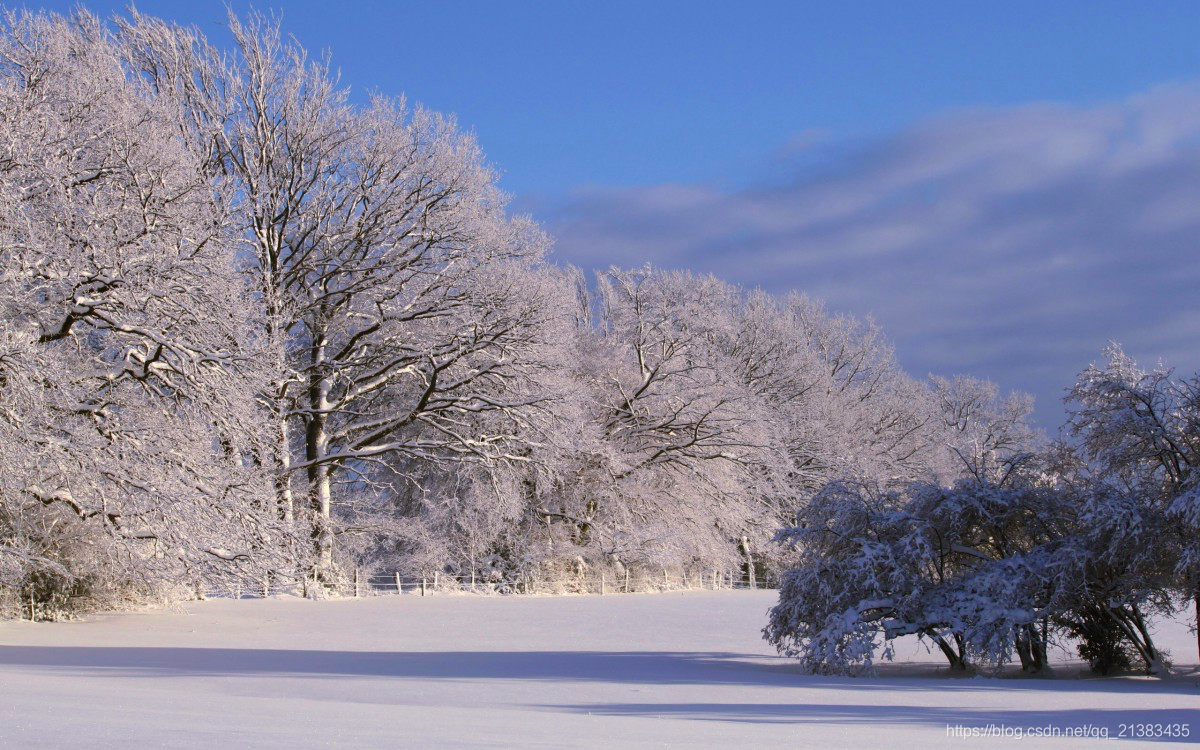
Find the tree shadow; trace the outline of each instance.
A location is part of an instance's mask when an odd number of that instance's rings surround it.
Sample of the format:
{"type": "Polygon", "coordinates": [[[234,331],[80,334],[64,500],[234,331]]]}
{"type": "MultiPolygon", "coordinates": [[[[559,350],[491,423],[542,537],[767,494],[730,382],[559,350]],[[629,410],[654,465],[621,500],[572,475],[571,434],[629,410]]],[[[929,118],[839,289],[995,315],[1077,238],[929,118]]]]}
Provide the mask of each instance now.
{"type": "Polygon", "coordinates": [[[945,679],[927,671],[923,676],[889,674],[883,677],[834,677],[804,674],[794,662],[785,659],[727,652],[610,651],[447,651],[403,652],[167,647],[112,647],[0,646],[0,666],[64,669],[112,674],[227,676],[251,675],[397,678],[401,679],[566,681],[672,685],[730,685],[858,691],[1030,691],[1199,693],[1200,683],[1194,679],[1097,679],[945,679]]]}
{"type": "Polygon", "coordinates": [[[794,665],[780,660],[779,664],[754,663],[751,655],[717,652],[513,651],[454,651],[404,652],[148,647],[76,647],[0,646],[0,666],[38,667],[144,675],[162,674],[212,676],[263,675],[298,675],[462,680],[487,679],[605,682],[643,684],[707,684],[788,686],[798,679],[794,665]]]}
{"type": "MultiPolygon", "coordinates": [[[[805,675],[789,660],[726,652],[546,651],[473,651],[397,652],[155,647],[88,647],[0,646],[0,668],[43,670],[105,678],[212,677],[273,677],[448,681],[525,681],[774,688],[780,703],[736,702],[550,704],[523,700],[515,690],[512,698],[526,709],[558,713],[781,725],[832,724],[849,726],[871,724],[918,725],[948,731],[986,731],[994,727],[1021,728],[1027,737],[1031,727],[1044,732],[1090,726],[1093,737],[1118,737],[1121,723],[1184,725],[1200,734],[1200,711],[1181,709],[1091,709],[1033,710],[959,707],[970,692],[1021,691],[1200,695],[1200,684],[1194,678],[1167,680],[971,679],[901,676],[854,678],[805,675]],[[810,702],[821,691],[855,692],[860,696],[881,691],[903,696],[882,704],[810,702]]],[[[1167,737],[1163,740],[1196,741],[1193,737],[1167,737]]],[[[763,696],[756,692],[744,692],[747,698],[763,696]]],[[[1054,705],[1050,694],[1043,705],[1054,705]]]]}

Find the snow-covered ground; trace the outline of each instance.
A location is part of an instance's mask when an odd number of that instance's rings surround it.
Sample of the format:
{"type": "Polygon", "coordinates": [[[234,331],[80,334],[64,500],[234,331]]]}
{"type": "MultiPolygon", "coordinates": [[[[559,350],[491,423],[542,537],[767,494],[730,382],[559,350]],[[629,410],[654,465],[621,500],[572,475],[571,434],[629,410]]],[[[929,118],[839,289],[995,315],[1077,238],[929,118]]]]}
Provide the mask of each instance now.
{"type": "MultiPolygon", "coordinates": [[[[1188,724],[1191,743],[1200,740],[1200,674],[1196,670],[1195,639],[1183,621],[1160,626],[1161,644],[1176,654],[1177,675],[1169,678],[1078,679],[1079,666],[1058,666],[1059,679],[952,679],[939,674],[937,656],[905,648],[904,664],[884,669],[880,677],[855,679],[802,676],[788,660],[777,658],[758,635],[774,593],[725,591],[646,595],[558,597],[411,596],[316,602],[290,598],[192,603],[174,611],[111,615],[62,624],[0,623],[0,747],[156,748],[643,747],[930,747],[1011,744],[1012,739],[957,737],[973,728],[1038,729],[1101,728],[1116,736],[1122,724],[1188,724]]],[[[1099,740],[1025,737],[1021,747],[1081,747],[1101,744],[1099,740]]]]}

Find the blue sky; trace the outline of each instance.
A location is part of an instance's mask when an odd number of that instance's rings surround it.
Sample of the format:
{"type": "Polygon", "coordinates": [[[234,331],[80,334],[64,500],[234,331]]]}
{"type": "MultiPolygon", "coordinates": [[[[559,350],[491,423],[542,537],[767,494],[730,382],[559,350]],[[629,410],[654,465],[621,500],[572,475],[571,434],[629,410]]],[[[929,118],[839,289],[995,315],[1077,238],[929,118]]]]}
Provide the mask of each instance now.
{"type": "MultiPolygon", "coordinates": [[[[894,340],[901,361],[912,374],[969,372],[1036,395],[1039,422],[1052,429],[1062,420],[1061,392],[1111,338],[1149,365],[1159,358],[1191,373],[1200,363],[1200,2],[815,3],[787,2],[362,2],[343,5],[283,0],[256,6],[282,11],[284,27],[311,49],[329,49],[345,83],[361,95],[375,88],[453,114],[477,135],[518,209],[540,218],[558,239],[556,257],[594,269],[611,263],[692,268],[777,292],[796,287],[826,299],[833,309],[874,316],[894,340]]],[[[220,41],[223,2],[139,2],[141,11],[196,25],[220,41]]],[[[122,4],[90,2],[88,8],[105,15],[122,4]]],[[[73,3],[30,4],[63,11],[73,3]]]]}

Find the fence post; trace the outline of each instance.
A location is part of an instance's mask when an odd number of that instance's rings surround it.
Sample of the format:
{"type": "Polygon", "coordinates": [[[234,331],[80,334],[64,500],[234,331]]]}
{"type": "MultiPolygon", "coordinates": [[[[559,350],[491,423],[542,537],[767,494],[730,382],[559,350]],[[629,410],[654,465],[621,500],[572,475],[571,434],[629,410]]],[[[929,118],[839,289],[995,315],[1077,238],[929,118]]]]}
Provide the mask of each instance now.
{"type": "Polygon", "coordinates": [[[420,589],[422,598],[426,595],[426,589],[427,587],[426,582],[426,578],[423,577],[421,580],[420,589]]]}
{"type": "Polygon", "coordinates": [[[606,594],[606,575],[603,570],[601,573],[601,580],[600,593],[602,596],[606,594]]]}
{"type": "Polygon", "coordinates": [[[402,586],[401,577],[398,571],[395,574],[395,582],[397,590],[397,595],[402,595],[402,586]]]}
{"type": "Polygon", "coordinates": [[[355,598],[359,598],[361,593],[360,590],[360,571],[356,566],[354,573],[354,594],[355,598]]]}
{"type": "Polygon", "coordinates": [[[630,571],[628,567],[625,568],[624,593],[630,593],[630,571]]]}
{"type": "Polygon", "coordinates": [[[263,598],[269,597],[270,593],[270,573],[264,575],[263,584],[263,598]]]}
{"type": "Polygon", "coordinates": [[[434,574],[433,585],[433,591],[436,592],[439,586],[439,572],[435,570],[434,574]]]}

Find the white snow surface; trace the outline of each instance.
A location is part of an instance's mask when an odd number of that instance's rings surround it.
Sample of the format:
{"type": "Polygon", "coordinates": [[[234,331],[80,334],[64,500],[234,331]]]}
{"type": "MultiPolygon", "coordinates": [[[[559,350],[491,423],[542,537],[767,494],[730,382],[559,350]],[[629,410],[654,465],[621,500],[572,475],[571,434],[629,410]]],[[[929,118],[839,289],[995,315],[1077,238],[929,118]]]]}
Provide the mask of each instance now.
{"type": "MultiPolygon", "coordinates": [[[[278,748],[543,747],[886,747],[909,748],[1013,745],[1014,739],[953,737],[952,732],[1087,727],[1117,735],[1121,724],[1188,724],[1190,736],[1174,742],[1200,741],[1200,675],[1188,617],[1159,624],[1158,639],[1175,654],[1176,674],[1167,678],[1084,678],[1079,664],[1059,662],[1055,678],[948,678],[938,656],[906,644],[896,665],[884,666],[877,677],[837,678],[803,675],[790,660],[777,657],[759,635],[775,592],[721,591],[597,597],[390,596],[316,602],[293,598],[199,601],[171,610],[95,616],[85,621],[50,624],[0,623],[0,746],[18,748],[278,748]]],[[[1084,747],[1108,744],[1100,739],[1024,737],[1020,747],[1084,747]]]]}

